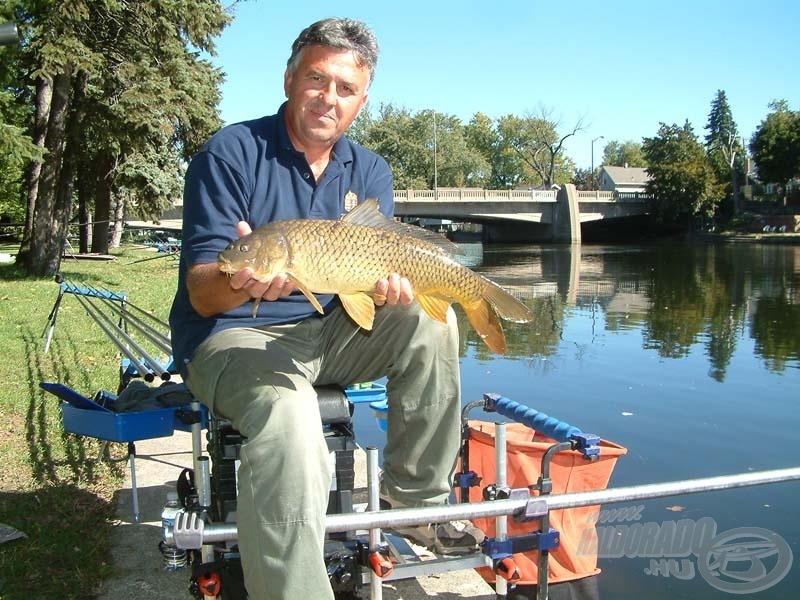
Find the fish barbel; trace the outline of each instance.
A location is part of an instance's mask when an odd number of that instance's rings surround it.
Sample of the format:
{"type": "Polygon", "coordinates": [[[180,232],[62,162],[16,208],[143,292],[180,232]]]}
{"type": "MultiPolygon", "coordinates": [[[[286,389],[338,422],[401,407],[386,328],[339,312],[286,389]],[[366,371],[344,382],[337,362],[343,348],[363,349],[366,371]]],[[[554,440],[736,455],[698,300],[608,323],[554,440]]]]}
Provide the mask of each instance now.
{"type": "Polygon", "coordinates": [[[394,272],[408,279],[422,308],[433,319],[445,323],[447,309],[454,300],[462,306],[471,324],[489,348],[503,354],[507,345],[499,318],[514,322],[529,322],[533,317],[528,308],[494,282],[462,265],[451,254],[463,252],[454,244],[436,233],[389,219],[379,211],[377,200],[367,200],[337,220],[298,219],[272,222],[233,242],[218,256],[220,270],[230,275],[250,266],[255,280],[266,281],[283,272],[321,314],[323,309],[313,294],[337,294],[345,311],[362,328],[371,331],[375,312],[373,294],[377,281],[394,272]]]}

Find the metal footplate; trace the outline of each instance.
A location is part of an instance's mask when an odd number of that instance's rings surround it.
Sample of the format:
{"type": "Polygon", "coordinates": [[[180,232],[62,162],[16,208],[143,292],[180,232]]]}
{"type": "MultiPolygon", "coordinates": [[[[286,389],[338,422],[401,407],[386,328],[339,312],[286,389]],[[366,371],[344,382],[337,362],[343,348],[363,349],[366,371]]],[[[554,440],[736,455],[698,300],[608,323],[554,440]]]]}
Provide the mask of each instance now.
{"type": "Polygon", "coordinates": [[[413,578],[422,576],[438,574],[442,572],[493,566],[490,558],[481,552],[465,555],[450,555],[444,556],[429,554],[433,559],[417,553],[409,542],[403,537],[384,530],[383,535],[387,543],[390,557],[394,565],[393,571],[381,580],[386,581],[413,578]]]}

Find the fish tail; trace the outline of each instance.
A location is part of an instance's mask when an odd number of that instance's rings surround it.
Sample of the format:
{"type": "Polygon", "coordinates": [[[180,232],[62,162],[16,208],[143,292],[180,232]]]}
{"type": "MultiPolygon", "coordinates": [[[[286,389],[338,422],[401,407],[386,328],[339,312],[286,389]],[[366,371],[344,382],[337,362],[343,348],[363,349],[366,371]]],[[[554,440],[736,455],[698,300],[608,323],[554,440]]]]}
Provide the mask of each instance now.
{"type": "Polygon", "coordinates": [[[502,326],[494,309],[490,303],[485,299],[481,299],[476,302],[466,305],[462,305],[470,323],[487,346],[496,353],[504,354],[506,349],[506,342],[502,326]]]}
{"type": "Polygon", "coordinates": [[[533,315],[528,307],[494,282],[487,280],[489,285],[484,294],[484,298],[490,303],[501,318],[513,322],[528,322],[533,320],[533,315]]]}

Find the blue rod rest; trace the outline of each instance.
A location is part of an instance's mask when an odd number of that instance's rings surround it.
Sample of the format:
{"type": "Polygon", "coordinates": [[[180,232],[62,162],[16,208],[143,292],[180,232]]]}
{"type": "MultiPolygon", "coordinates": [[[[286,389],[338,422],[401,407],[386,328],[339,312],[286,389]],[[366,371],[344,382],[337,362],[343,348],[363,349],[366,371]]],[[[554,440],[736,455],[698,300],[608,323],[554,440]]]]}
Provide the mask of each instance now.
{"type": "Polygon", "coordinates": [[[108,299],[121,301],[126,299],[126,295],[124,292],[120,293],[107,290],[102,290],[75,285],[67,282],[61,282],[60,286],[64,293],[68,293],[90,297],[104,298],[108,299]]]}
{"type": "Polygon", "coordinates": [[[496,412],[560,442],[571,442],[576,450],[580,451],[587,457],[599,455],[599,437],[593,434],[584,434],[579,428],[495,393],[485,393],[484,397],[484,410],[488,412],[496,412]]]}

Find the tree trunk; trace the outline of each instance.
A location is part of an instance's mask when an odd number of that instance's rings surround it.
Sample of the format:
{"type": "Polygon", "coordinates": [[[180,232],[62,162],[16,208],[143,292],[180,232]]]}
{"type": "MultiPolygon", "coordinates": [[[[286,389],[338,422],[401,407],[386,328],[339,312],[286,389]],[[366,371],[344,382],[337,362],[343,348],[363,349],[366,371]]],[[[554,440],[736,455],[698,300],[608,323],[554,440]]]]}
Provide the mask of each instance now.
{"type": "Polygon", "coordinates": [[[76,182],[76,190],[78,198],[78,206],[79,248],[81,253],[88,253],[91,240],[91,232],[90,227],[91,213],[86,199],[90,197],[89,188],[89,181],[87,181],[86,170],[85,165],[78,170],[76,182]]]}
{"type": "Polygon", "coordinates": [[[119,248],[123,229],[124,219],[124,213],[125,203],[123,198],[118,195],[116,199],[113,222],[113,231],[110,244],[110,248],[119,248]]]}
{"type": "Polygon", "coordinates": [[[109,250],[109,232],[110,216],[115,160],[113,156],[106,152],[98,157],[96,169],[95,205],[95,217],[92,226],[92,252],[103,254],[107,254],[109,250]]]}
{"type": "MultiPolygon", "coordinates": [[[[33,227],[35,209],[38,192],[40,175],[42,167],[42,162],[32,161],[26,172],[27,193],[26,217],[21,244],[18,254],[20,263],[27,264],[30,251],[30,243],[33,227]]],[[[49,78],[39,78],[37,82],[36,99],[36,113],[34,118],[33,141],[38,147],[44,147],[46,138],[48,121],[50,113],[53,89],[53,81],[49,78]]]]}
{"type": "Polygon", "coordinates": [[[82,123],[86,110],[84,101],[88,77],[87,71],[82,70],[75,76],[72,100],[73,111],[66,125],[65,142],[65,152],[60,173],[54,215],[55,239],[62,241],[55,256],[51,256],[51,261],[56,261],[52,266],[54,274],[59,269],[61,256],[61,249],[68,244],[69,227],[72,211],[74,191],[74,184],[77,160],[80,154],[81,133],[82,123]]]}
{"type": "Polygon", "coordinates": [[[741,214],[743,208],[741,195],[739,189],[739,185],[738,172],[734,164],[730,166],[731,186],[733,213],[735,217],[741,214]]]}
{"type": "Polygon", "coordinates": [[[60,264],[63,238],[58,235],[58,225],[56,221],[57,199],[57,191],[62,165],[66,124],[71,86],[71,69],[67,68],[67,72],[56,75],[53,81],[53,94],[45,144],[48,153],[42,166],[34,212],[29,255],[27,265],[29,272],[36,275],[46,276],[55,274],[60,264]]]}

